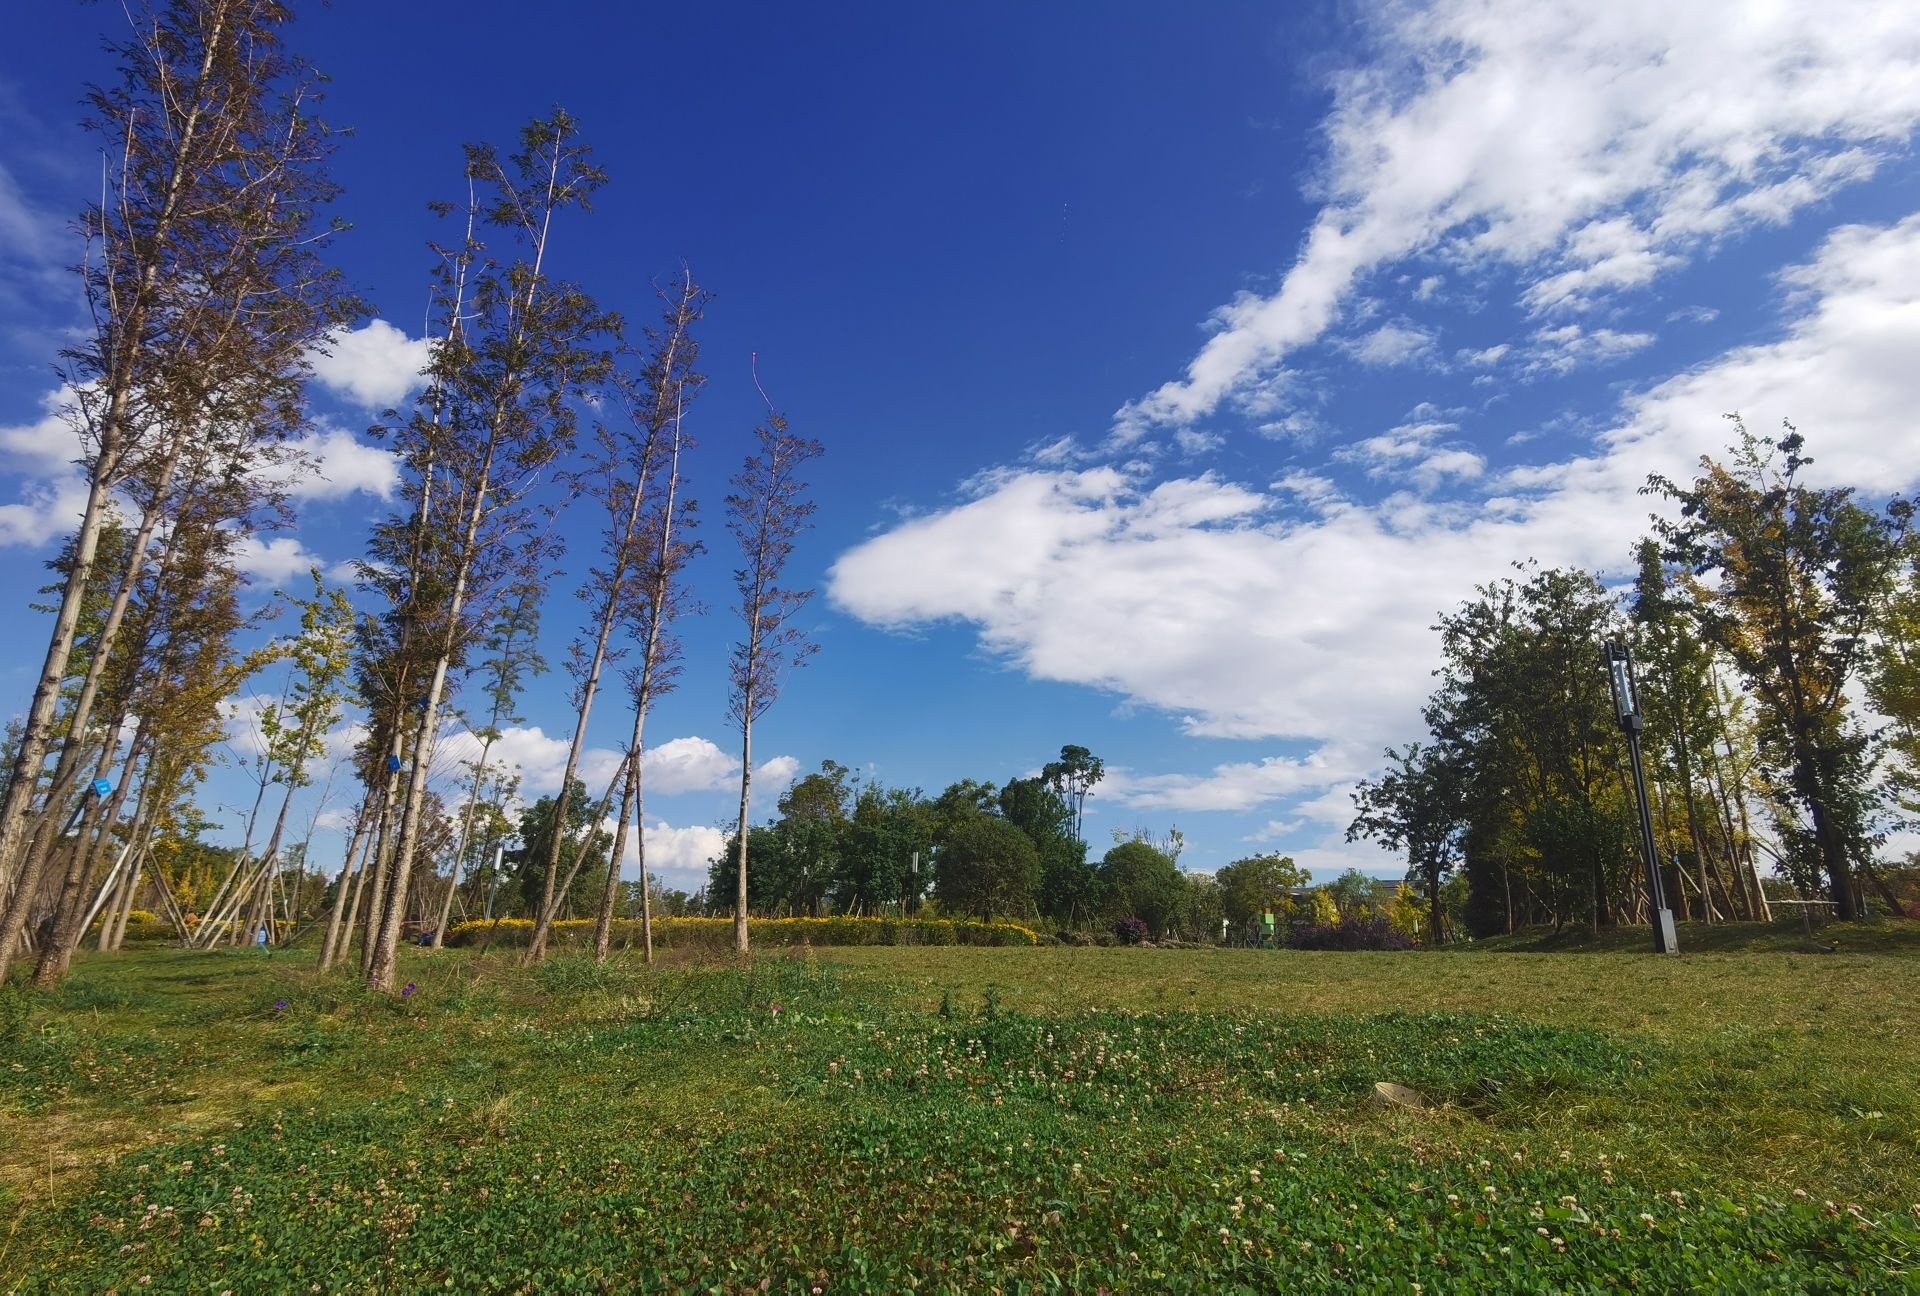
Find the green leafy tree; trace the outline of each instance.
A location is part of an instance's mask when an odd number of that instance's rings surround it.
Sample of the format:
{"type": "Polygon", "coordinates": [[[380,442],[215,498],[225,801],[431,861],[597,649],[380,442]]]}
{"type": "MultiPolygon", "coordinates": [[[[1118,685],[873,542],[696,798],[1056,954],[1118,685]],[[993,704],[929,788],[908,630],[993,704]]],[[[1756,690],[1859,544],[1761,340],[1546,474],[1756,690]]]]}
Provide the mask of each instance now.
{"type": "Polygon", "coordinates": [[[933,819],[930,806],[916,790],[887,788],[875,781],[859,786],[850,816],[841,831],[834,901],[844,911],[870,913],[898,903],[904,911],[912,909],[919,884],[913,873],[915,855],[927,859],[932,842],[933,819]]]}
{"type": "MultiPolygon", "coordinates": [[[[757,862],[748,879],[748,904],[752,913],[770,914],[811,912],[794,900],[811,894],[812,880],[805,877],[806,857],[790,849],[786,833],[779,824],[751,825],[748,855],[757,862]]],[[[708,915],[731,915],[738,890],[736,873],[740,855],[737,830],[729,834],[722,852],[709,860],[709,878],[703,902],[708,915]]]]}
{"type": "Polygon", "coordinates": [[[1900,560],[1876,617],[1872,660],[1866,682],[1870,704],[1891,722],[1887,737],[1887,783],[1900,812],[1909,820],[1920,819],[1920,534],[1906,529],[1911,519],[1903,515],[1900,560]]]}
{"type": "Polygon", "coordinates": [[[1098,910],[1100,898],[1099,874],[1088,861],[1086,844],[1075,835],[1073,811],[1064,798],[1043,778],[1010,780],[1000,791],[997,804],[1001,814],[1027,834],[1039,853],[1042,875],[1038,898],[1039,909],[1051,920],[1069,927],[1085,924],[1098,910]]]}
{"type": "Polygon", "coordinates": [[[935,858],[935,893],[941,904],[952,912],[971,914],[983,921],[1006,916],[1023,917],[1031,911],[1040,871],[1039,855],[1031,840],[1014,825],[997,816],[981,815],[956,826],[935,858]]]}
{"type": "Polygon", "coordinates": [[[585,785],[576,783],[562,810],[558,796],[541,797],[521,814],[518,829],[521,849],[508,853],[507,862],[514,869],[523,913],[534,915],[547,896],[545,863],[556,847],[565,869],[574,874],[572,885],[558,893],[558,909],[565,915],[590,912],[603,888],[608,859],[608,836],[595,822],[596,816],[585,785]]]}
{"type": "Polygon", "coordinates": [[[840,856],[854,793],[850,783],[851,771],[833,760],[825,760],[818,771],[797,779],[778,800],[780,841],[784,855],[784,901],[800,914],[819,915],[840,872],[840,856]]]}
{"type": "Polygon", "coordinates": [[[1568,822],[1568,802],[1577,818],[1624,814],[1627,793],[1621,767],[1621,739],[1614,720],[1600,644],[1622,632],[1621,619],[1609,593],[1587,572],[1526,567],[1526,580],[1507,579],[1487,586],[1439,624],[1443,660],[1438,688],[1424,711],[1436,745],[1445,754],[1462,822],[1458,854],[1470,878],[1470,925],[1482,932],[1532,921],[1584,918],[1598,925],[1612,920],[1615,907],[1630,908],[1624,889],[1630,874],[1624,838],[1612,854],[1597,848],[1570,853],[1543,851],[1552,826],[1568,822]]]}
{"type": "Polygon", "coordinates": [[[1363,780],[1352,794],[1357,814],[1346,831],[1347,840],[1373,839],[1389,850],[1405,852],[1411,872],[1421,879],[1427,898],[1434,945],[1445,940],[1442,888],[1455,862],[1464,825],[1460,789],[1462,771],[1459,762],[1438,746],[1411,743],[1403,750],[1387,749],[1388,769],[1375,779],[1363,780]]]}
{"type": "Polygon", "coordinates": [[[935,845],[944,844],[954,830],[975,818],[996,813],[998,806],[998,789],[993,784],[971,779],[962,779],[948,786],[932,802],[935,825],[935,845]]]}
{"type": "Polygon", "coordinates": [[[1687,583],[1703,638],[1732,662],[1759,705],[1760,735],[1788,869],[1803,887],[1822,877],[1842,919],[1859,916],[1854,869],[1872,850],[1869,732],[1852,714],[1846,690],[1868,658],[1868,630],[1896,569],[1903,511],[1880,516],[1855,503],[1849,488],[1818,489],[1804,483],[1805,440],[1789,423],[1773,442],[1757,437],[1734,415],[1737,437],[1725,465],[1703,456],[1700,475],[1685,487],[1656,474],[1644,489],[1679,504],[1678,520],[1655,520],[1668,558],[1693,572],[1687,583]]]}
{"type": "MultiPolygon", "coordinates": [[[[1672,795],[1658,798],[1654,822],[1664,857],[1679,861],[1696,883],[1700,913],[1711,922],[1714,911],[1712,892],[1717,886],[1724,910],[1758,920],[1763,914],[1751,843],[1733,812],[1736,801],[1744,803],[1745,788],[1731,779],[1720,749],[1733,747],[1729,711],[1719,695],[1712,648],[1702,639],[1686,594],[1677,587],[1654,539],[1646,538],[1636,548],[1637,569],[1630,606],[1639,700],[1647,724],[1642,743],[1655,789],[1667,789],[1672,795]]],[[[1686,913],[1686,896],[1680,895],[1681,913],[1686,913]]]]}
{"type": "Polygon", "coordinates": [[[1256,932],[1262,914],[1271,911],[1276,915],[1276,926],[1283,930],[1295,907],[1294,893],[1308,886],[1310,874],[1290,857],[1275,852],[1238,859],[1220,869],[1215,876],[1220,888],[1224,915],[1233,931],[1256,932]]]}
{"type": "Polygon", "coordinates": [[[1356,869],[1348,869],[1327,884],[1325,890],[1334,903],[1343,921],[1356,918],[1372,911],[1375,901],[1375,886],[1372,877],[1356,869]]]}
{"type": "Polygon", "coordinates": [[[1181,921],[1187,883],[1168,855],[1143,841],[1133,840],[1116,845],[1105,854],[1099,869],[1106,916],[1113,921],[1133,916],[1145,921],[1156,939],[1168,933],[1181,921]]]}
{"type": "Polygon", "coordinates": [[[1216,877],[1190,873],[1182,873],[1187,890],[1180,907],[1183,915],[1181,929],[1199,938],[1216,940],[1221,936],[1225,915],[1225,901],[1224,892],[1216,877]]]}

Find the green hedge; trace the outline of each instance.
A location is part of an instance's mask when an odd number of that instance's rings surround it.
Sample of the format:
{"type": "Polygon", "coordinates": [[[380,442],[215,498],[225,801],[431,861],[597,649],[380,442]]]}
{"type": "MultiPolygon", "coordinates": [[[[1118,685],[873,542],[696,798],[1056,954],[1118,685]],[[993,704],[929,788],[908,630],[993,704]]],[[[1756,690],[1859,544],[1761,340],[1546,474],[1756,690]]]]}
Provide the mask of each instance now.
{"type": "MultiPolygon", "coordinates": [[[[750,943],[765,946],[937,945],[1036,946],[1037,935],[1024,925],[964,920],[845,916],[820,918],[749,918],[750,943]]],[[[734,925],[731,918],[658,918],[652,922],[655,948],[711,950],[731,949],[734,925]]],[[[450,927],[444,942],[452,946],[474,946],[488,943],[506,946],[525,946],[534,926],[529,918],[508,918],[495,921],[477,920],[450,927]]],[[[593,941],[594,920],[580,919],[555,922],[548,941],[553,946],[583,945],[593,941]]],[[[613,944],[623,947],[639,945],[643,939],[639,920],[616,920],[611,927],[613,944]]]]}

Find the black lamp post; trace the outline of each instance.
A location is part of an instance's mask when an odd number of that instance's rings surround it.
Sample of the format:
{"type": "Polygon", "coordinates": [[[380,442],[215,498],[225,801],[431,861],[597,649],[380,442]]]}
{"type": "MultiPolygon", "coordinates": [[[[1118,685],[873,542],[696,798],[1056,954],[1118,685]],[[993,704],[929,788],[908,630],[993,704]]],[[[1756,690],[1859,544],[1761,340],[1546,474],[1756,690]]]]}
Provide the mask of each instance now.
{"type": "Polygon", "coordinates": [[[1645,724],[1638,705],[1636,681],[1630,654],[1624,645],[1610,640],[1604,646],[1609,672],[1610,687],[1618,721],[1627,738],[1641,833],[1641,847],[1645,862],[1651,907],[1655,952],[1663,954],[1679,953],[1673,918],[1664,894],[1638,736],[1645,724]]]}

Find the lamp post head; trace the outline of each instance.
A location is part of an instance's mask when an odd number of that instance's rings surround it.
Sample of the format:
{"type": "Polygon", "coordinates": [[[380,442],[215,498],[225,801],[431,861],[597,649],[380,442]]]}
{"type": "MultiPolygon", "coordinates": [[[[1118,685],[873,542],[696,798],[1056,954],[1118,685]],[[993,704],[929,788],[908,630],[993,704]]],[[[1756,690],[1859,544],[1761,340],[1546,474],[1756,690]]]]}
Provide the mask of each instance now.
{"type": "Polygon", "coordinates": [[[1630,654],[1624,645],[1610,639],[1604,646],[1609,673],[1609,684],[1617,720],[1624,730],[1637,730],[1644,726],[1637,697],[1637,683],[1634,676],[1630,654]]]}

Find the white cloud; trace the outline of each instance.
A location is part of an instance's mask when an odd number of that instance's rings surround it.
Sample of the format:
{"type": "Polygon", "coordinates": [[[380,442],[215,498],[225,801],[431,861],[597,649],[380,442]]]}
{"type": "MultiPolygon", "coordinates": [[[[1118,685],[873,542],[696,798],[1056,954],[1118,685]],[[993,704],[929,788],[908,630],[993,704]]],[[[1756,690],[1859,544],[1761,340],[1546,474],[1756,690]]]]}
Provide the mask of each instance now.
{"type": "Polygon", "coordinates": [[[233,552],[234,566],[242,573],[264,584],[277,586],[314,567],[327,567],[326,561],[307,549],[296,537],[279,537],[263,539],[255,534],[238,537],[233,552]]]}
{"type": "Polygon", "coordinates": [[[1694,305],[1674,310],[1666,316],[1667,322],[1678,322],[1702,324],[1711,322],[1718,318],[1720,313],[1718,309],[1701,305],[1694,305]]]}
{"type": "Polygon", "coordinates": [[[1282,417],[1260,423],[1255,429],[1260,436],[1275,440],[1293,440],[1305,442],[1314,440],[1326,430],[1317,417],[1307,412],[1295,411],[1282,417]]]}
{"type": "MultiPolygon", "coordinates": [[[[753,789],[756,804],[763,800],[774,801],[789,787],[801,768],[798,759],[789,755],[777,756],[756,768],[753,789]]],[[[733,767],[737,772],[738,766],[736,762],[733,767]]]]}
{"type": "Polygon", "coordinates": [[[0,506],[0,547],[14,545],[37,547],[74,530],[84,510],[89,489],[74,463],[83,451],[71,417],[72,391],[62,386],[40,398],[41,415],[32,421],[0,427],[0,467],[18,480],[19,501],[0,506]]]}
{"type": "MultiPolygon", "coordinates": [[[[40,417],[29,422],[0,426],[0,467],[19,480],[20,502],[0,506],[0,545],[39,546],[74,529],[84,508],[88,488],[74,463],[83,450],[71,418],[72,388],[61,387],[42,397],[40,417]]],[[[388,497],[398,482],[397,463],[387,451],[363,443],[344,429],[326,427],[297,445],[289,465],[274,470],[290,496],[295,499],[338,499],[357,492],[388,497]]],[[[319,561],[291,539],[244,542],[239,551],[240,569],[272,583],[319,561]]]]}
{"type": "MultiPolygon", "coordinates": [[[[557,791],[566,766],[571,737],[548,736],[539,725],[506,727],[487,753],[489,768],[517,771],[521,780],[521,794],[529,798],[557,791]]],[[[478,762],[483,744],[470,730],[459,728],[443,734],[435,754],[436,764],[449,769],[458,768],[459,763],[478,762]]],[[[583,753],[575,774],[588,787],[590,797],[599,797],[609,776],[620,761],[620,753],[607,748],[587,748],[583,753]]]]}
{"type": "Polygon", "coordinates": [[[313,818],[312,829],[317,832],[324,831],[345,832],[350,830],[354,825],[358,809],[351,806],[334,806],[323,810],[313,818]]]}
{"type": "Polygon", "coordinates": [[[47,394],[41,401],[42,415],[32,422],[0,427],[0,462],[11,472],[38,477],[53,477],[70,473],[83,451],[74,420],[73,388],[63,386],[47,394]]]}
{"type": "Polygon", "coordinates": [[[1376,366],[1392,366],[1406,364],[1430,352],[1435,338],[1432,332],[1410,322],[1402,320],[1387,324],[1354,341],[1349,348],[1352,355],[1363,363],[1376,366]]]}
{"type": "Polygon", "coordinates": [[[1430,624],[1519,557],[1621,572],[1655,502],[1636,493],[1653,470],[1685,479],[1702,453],[1718,453],[1727,439],[1721,413],[1740,408],[1760,430],[1792,415],[1809,435],[1817,479],[1901,490],[1920,479],[1920,439],[1907,434],[1920,386],[1920,214],[1893,226],[1838,229],[1809,264],[1785,275],[1797,312],[1776,341],[1733,350],[1714,362],[1630,396],[1592,454],[1479,476],[1482,464],[1447,460],[1445,418],[1422,418],[1343,451],[1373,466],[1477,480],[1478,501],[1435,502],[1400,493],[1367,505],[1342,497],[1323,476],[1297,469],[1261,493],[1207,476],[1148,486],[1116,469],[989,474],[978,497],[880,534],[842,555],[830,571],[829,594],[840,607],[873,624],[900,627],[955,618],[977,624],[983,644],[1036,678],[1089,685],[1177,715],[1194,734],[1352,742],[1365,752],[1414,736],[1438,652],[1430,624]]]}
{"type": "Polygon", "coordinates": [[[266,742],[260,723],[260,715],[276,704],[277,699],[266,694],[246,693],[235,695],[222,702],[218,708],[223,720],[223,727],[229,746],[244,759],[250,761],[265,754],[266,742]]]}
{"type": "Polygon", "coordinates": [[[0,247],[6,248],[9,258],[24,264],[48,265],[56,260],[58,239],[66,224],[60,218],[37,210],[25,197],[20,186],[6,166],[0,164],[0,247]]]}
{"type": "Polygon", "coordinates": [[[1400,425],[1382,434],[1353,443],[1335,452],[1335,459],[1364,467],[1370,479],[1407,478],[1423,491],[1433,490],[1449,478],[1467,480],[1480,477],[1486,464],[1483,456],[1466,448],[1436,444],[1442,435],[1460,431],[1458,423],[1430,420],[1400,425]]]}
{"type": "Polygon", "coordinates": [[[1655,341],[1654,335],[1646,332],[1624,332],[1606,328],[1587,330],[1576,323],[1537,330],[1532,336],[1527,367],[1530,372],[1564,373],[1582,365],[1612,362],[1644,349],[1655,341]]]}
{"type": "Polygon", "coordinates": [[[364,443],[345,429],[324,426],[297,446],[301,468],[283,473],[288,493],[296,499],[339,499],[357,492],[388,499],[400,480],[396,457],[382,448],[364,443]]]}
{"type": "Polygon", "coordinates": [[[378,410],[397,405],[423,382],[421,374],[429,360],[430,344],[424,339],[409,339],[402,329],[376,318],[360,329],[336,331],[329,339],[324,351],[316,350],[310,357],[317,380],[325,387],[367,409],[378,410]]]}
{"type": "MultiPolygon", "coordinates": [[[[647,795],[667,796],[721,790],[738,784],[740,763],[709,740],[689,735],[649,746],[643,754],[644,785],[647,795]]],[[[524,795],[547,795],[558,789],[571,741],[570,734],[548,736],[539,725],[506,727],[489,754],[490,766],[519,771],[524,795]]],[[[589,789],[589,795],[598,799],[617,770],[623,754],[618,749],[590,746],[583,750],[576,775],[589,789]]],[[[796,757],[781,754],[756,768],[756,802],[763,795],[778,797],[800,766],[796,757]]],[[[436,758],[448,768],[479,759],[480,741],[463,727],[443,735],[436,758]]]]}
{"type": "Polygon", "coordinates": [[[642,758],[645,785],[648,791],[669,795],[686,792],[718,789],[738,779],[739,762],[705,738],[690,735],[646,748],[642,758]]]}
{"type": "Polygon", "coordinates": [[[1239,762],[1217,765],[1206,775],[1175,774],[1139,776],[1124,768],[1109,768],[1097,791],[1130,808],[1187,811],[1244,811],[1276,799],[1355,777],[1358,771],[1352,757],[1323,748],[1302,759],[1269,756],[1258,762],[1239,762]]]}
{"type": "MultiPolygon", "coordinates": [[[[690,891],[705,887],[709,862],[725,849],[727,834],[720,828],[700,825],[675,827],[662,819],[645,824],[643,834],[648,872],[668,886],[690,891]]],[[[637,880],[640,858],[638,845],[629,834],[622,860],[622,874],[629,880],[637,880]]]]}
{"type": "Polygon", "coordinates": [[[20,502],[0,506],[0,547],[11,545],[37,547],[75,530],[85,509],[88,493],[87,485],[75,475],[65,475],[49,481],[25,481],[22,486],[20,502]]]}
{"type": "Polygon", "coordinates": [[[1910,489],[1920,474],[1920,438],[1911,434],[1913,409],[1920,408],[1920,368],[1912,360],[1920,351],[1920,212],[1890,226],[1851,225],[1833,230],[1812,260],[1781,275],[1800,312],[1779,341],[1736,348],[1706,366],[1663,382],[1628,402],[1628,419],[1605,440],[1610,459],[1630,463],[1657,455],[1670,472],[1687,472],[1699,450],[1718,451],[1726,439],[1719,415],[1742,410],[1757,431],[1771,431],[1781,418],[1793,418],[1808,435],[1815,462],[1807,474],[1815,481],[1861,485],[1871,494],[1910,489]]]}
{"type": "Polygon", "coordinates": [[[324,758],[334,763],[351,759],[357,746],[365,739],[368,731],[365,724],[356,721],[344,724],[323,735],[324,758]]]}
{"type": "Polygon", "coordinates": [[[1377,3],[1369,12],[1375,48],[1369,61],[1337,78],[1325,129],[1329,162],[1316,188],[1326,202],[1276,293],[1242,294],[1216,312],[1217,328],[1181,377],[1118,411],[1114,434],[1124,444],[1158,425],[1186,425],[1276,368],[1289,352],[1320,339],[1365,275],[1417,252],[1468,268],[1504,266],[1518,273],[1522,303],[1539,310],[1586,308],[1617,292],[1642,288],[1660,273],[1756,225],[1777,224],[1901,154],[1920,114],[1920,26],[1904,6],[1858,0],[1819,5],[1631,0],[1545,5],[1526,0],[1445,0],[1432,6],[1377,3]]]}
{"type": "Polygon", "coordinates": [[[1189,428],[1177,429],[1174,442],[1182,454],[1191,457],[1196,457],[1217,449],[1225,444],[1225,439],[1221,434],[1189,428]]]}

